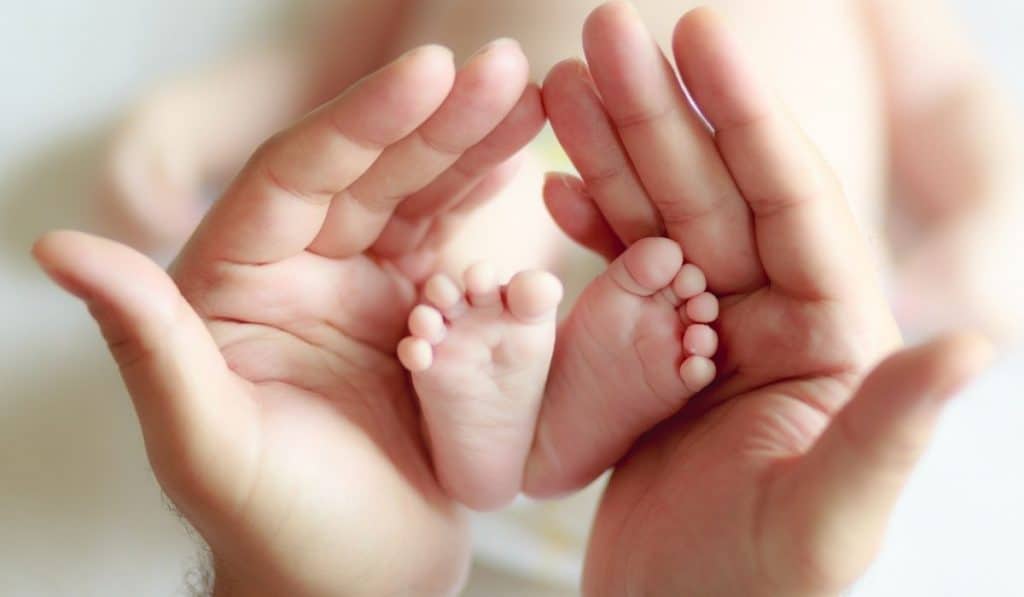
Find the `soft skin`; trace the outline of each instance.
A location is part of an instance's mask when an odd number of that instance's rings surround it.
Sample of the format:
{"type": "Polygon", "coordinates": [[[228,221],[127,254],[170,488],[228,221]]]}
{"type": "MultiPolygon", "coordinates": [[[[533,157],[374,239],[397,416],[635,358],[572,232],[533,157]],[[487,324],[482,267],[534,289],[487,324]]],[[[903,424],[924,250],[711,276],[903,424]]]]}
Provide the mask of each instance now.
{"type": "Polygon", "coordinates": [[[210,545],[216,569],[215,595],[453,595],[463,582],[469,559],[469,535],[462,513],[437,484],[431,468],[411,387],[394,353],[418,285],[459,214],[491,195],[512,173],[507,163],[543,123],[537,88],[528,84],[526,61],[515,42],[499,41],[485,48],[456,72],[450,52],[432,45],[412,51],[265,143],[206,217],[168,274],[145,257],[119,244],[74,232],[53,232],[40,239],[33,252],[41,265],[63,287],[85,301],[105,335],[135,404],[153,469],[168,496],[210,545]],[[373,248],[403,201],[420,205],[407,219],[430,232],[385,260],[373,248]]]}
{"type": "MultiPolygon", "coordinates": [[[[848,587],[872,560],[892,507],[947,398],[986,362],[991,348],[975,335],[957,335],[892,355],[900,341],[859,234],[832,171],[761,82],[718,16],[707,10],[692,11],[679,21],[674,38],[674,66],[714,130],[712,134],[690,109],[672,73],[632,7],[616,1],[597,9],[587,21],[583,37],[590,68],[572,62],[556,67],[544,86],[545,103],[587,106],[576,111],[548,108],[554,129],[581,172],[577,195],[548,194],[549,207],[566,232],[608,257],[637,238],[664,230],[707,275],[711,290],[721,294],[719,377],[713,386],[641,440],[615,470],[595,521],[586,558],[583,592],[588,595],[832,595],[848,587]],[[583,115],[597,115],[586,127],[572,120],[583,115]],[[587,184],[596,162],[606,166],[587,184]],[[609,142],[590,143],[597,134],[609,142]]],[[[574,417],[583,427],[591,416],[587,395],[565,394],[563,403],[545,402],[539,429],[574,417]]],[[[534,463],[527,476],[527,490],[548,494],[573,488],[579,479],[557,474],[557,468],[534,463]]],[[[549,455],[535,445],[535,459],[549,455]]],[[[551,377],[559,375],[557,355],[551,377]]]]}
{"type": "MultiPolygon", "coordinates": [[[[442,595],[459,590],[470,554],[465,520],[433,476],[408,378],[394,353],[421,283],[454,224],[509,177],[508,159],[534,135],[543,115],[522,119],[522,106],[537,105],[537,90],[526,83],[526,63],[515,44],[499,41],[455,71],[449,53],[433,46],[409,53],[263,145],[203,221],[169,274],[123,245],[73,232],[52,232],[36,243],[35,256],[51,277],[87,304],[110,345],[136,407],[153,469],[169,497],[210,544],[217,569],[216,595],[442,595]],[[402,204],[420,205],[405,214],[406,224],[425,232],[412,247],[387,238],[402,204]]],[[[552,215],[573,238],[611,258],[640,238],[666,233],[706,274],[711,290],[721,294],[719,382],[642,439],[616,469],[595,522],[583,580],[587,594],[686,594],[813,595],[840,592],[869,562],[894,502],[946,399],[985,363],[988,347],[972,335],[953,336],[889,357],[900,343],[856,229],[830,169],[756,78],[716,16],[702,10],[680,20],[675,47],[675,64],[715,133],[695,118],[629,5],[612,2],[593,13],[584,31],[590,67],[556,68],[545,89],[546,103],[592,101],[593,97],[558,90],[557,77],[593,77],[605,115],[591,123],[622,145],[587,145],[553,119],[567,152],[579,163],[594,150],[615,157],[634,193],[603,194],[584,173],[574,192],[546,196],[552,215]]],[[[577,480],[549,474],[526,478],[536,492],[571,488],[577,480]]],[[[589,415],[581,402],[539,416],[589,415]]]]}

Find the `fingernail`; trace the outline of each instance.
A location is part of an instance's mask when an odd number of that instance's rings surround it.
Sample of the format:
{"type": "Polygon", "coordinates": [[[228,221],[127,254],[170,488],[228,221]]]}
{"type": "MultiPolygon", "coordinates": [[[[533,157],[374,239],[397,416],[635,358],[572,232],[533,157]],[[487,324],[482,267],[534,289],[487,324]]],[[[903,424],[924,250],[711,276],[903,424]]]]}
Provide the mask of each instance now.
{"type": "Polygon", "coordinates": [[[571,190],[573,189],[573,185],[571,184],[573,180],[571,176],[564,173],[551,171],[544,174],[545,183],[558,183],[571,190]]]}
{"type": "Polygon", "coordinates": [[[404,60],[431,52],[436,52],[440,51],[446,54],[450,59],[453,55],[452,50],[445,46],[438,44],[425,44],[427,45],[418,46],[407,51],[400,56],[398,60],[404,60]]]}
{"type": "Polygon", "coordinates": [[[488,53],[498,48],[509,46],[519,47],[519,43],[515,40],[511,38],[504,37],[502,38],[498,38],[486,44],[479,49],[466,60],[468,61],[488,53]]]}
{"type": "Polygon", "coordinates": [[[546,172],[544,175],[544,185],[546,186],[549,184],[557,182],[562,182],[563,177],[560,173],[556,172],[546,172]]]}

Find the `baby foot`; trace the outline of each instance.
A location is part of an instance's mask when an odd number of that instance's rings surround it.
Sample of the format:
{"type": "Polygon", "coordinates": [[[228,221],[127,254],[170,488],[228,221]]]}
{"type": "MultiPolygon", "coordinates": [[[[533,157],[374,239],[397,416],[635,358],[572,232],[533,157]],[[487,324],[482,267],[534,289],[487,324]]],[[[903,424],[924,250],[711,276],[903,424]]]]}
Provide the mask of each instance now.
{"type": "Polygon", "coordinates": [[[409,315],[410,336],[399,342],[398,357],[410,372],[422,409],[438,480],[452,497],[477,510],[491,510],[504,505],[518,494],[551,361],[555,335],[556,309],[562,295],[561,283],[551,274],[538,271],[520,272],[504,287],[499,287],[493,266],[480,263],[464,272],[465,294],[445,275],[436,275],[427,282],[423,294],[429,305],[419,305],[409,315]]]}
{"type": "Polygon", "coordinates": [[[632,245],[587,287],[559,332],[549,383],[525,479],[526,491],[532,495],[553,495],[583,486],[621,458],[641,434],[679,410],[689,398],[713,381],[717,370],[711,359],[717,349],[717,333],[708,325],[718,317],[718,298],[707,292],[704,271],[689,262],[685,264],[679,244],[666,238],[646,238],[632,245]]]}

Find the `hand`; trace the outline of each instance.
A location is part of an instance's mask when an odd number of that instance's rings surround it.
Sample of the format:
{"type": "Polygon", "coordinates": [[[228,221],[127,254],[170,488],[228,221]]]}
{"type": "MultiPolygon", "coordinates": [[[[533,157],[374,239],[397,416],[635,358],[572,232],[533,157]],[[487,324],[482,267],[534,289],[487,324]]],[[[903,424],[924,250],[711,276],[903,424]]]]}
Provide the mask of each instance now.
{"type": "Polygon", "coordinates": [[[759,83],[720,21],[709,10],[695,10],[678,22],[673,49],[679,74],[714,131],[710,132],[688,104],[667,62],[628,3],[614,2],[596,10],[585,25],[584,42],[589,68],[573,61],[556,66],[544,85],[544,101],[554,128],[583,177],[576,185],[551,185],[545,194],[550,210],[569,235],[609,258],[637,239],[663,232],[681,244],[688,259],[705,269],[711,290],[721,297],[719,379],[713,387],[639,442],[614,473],[596,519],[586,559],[584,586],[586,594],[812,595],[837,592],[853,581],[870,561],[900,488],[925,442],[944,399],[985,362],[987,347],[972,336],[954,337],[891,357],[865,378],[865,372],[899,344],[899,337],[836,180],[820,155],[759,83]]]}
{"type": "Polygon", "coordinates": [[[72,232],[49,233],[34,247],[37,260],[56,281],[86,302],[106,337],[135,404],[153,469],[168,496],[208,542],[216,564],[216,595],[451,595],[465,576],[470,548],[464,515],[438,487],[425,450],[415,398],[393,351],[416,298],[415,288],[456,219],[498,189],[510,175],[509,161],[544,123],[538,89],[527,84],[526,58],[514,43],[498,42],[472,57],[457,74],[447,50],[428,46],[408,53],[264,144],[201,224],[168,275],[139,254],[112,242],[72,232]]]}

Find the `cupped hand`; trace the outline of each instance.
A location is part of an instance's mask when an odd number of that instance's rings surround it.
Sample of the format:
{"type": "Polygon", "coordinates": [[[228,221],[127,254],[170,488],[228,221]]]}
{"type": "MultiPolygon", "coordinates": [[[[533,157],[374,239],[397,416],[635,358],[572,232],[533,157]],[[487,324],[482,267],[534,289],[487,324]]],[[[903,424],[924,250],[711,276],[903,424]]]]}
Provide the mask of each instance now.
{"type": "Polygon", "coordinates": [[[208,214],[168,274],[125,246],[74,232],[50,232],[34,247],[37,260],[58,283],[85,301],[104,333],[135,404],[154,472],[170,499],[208,542],[215,560],[217,594],[320,595],[452,594],[465,576],[470,548],[461,510],[439,489],[429,463],[414,395],[394,352],[420,282],[456,221],[502,186],[511,173],[512,158],[544,123],[538,88],[528,84],[526,60],[514,42],[495,42],[455,71],[449,51],[436,47],[418,48],[364,80],[263,145],[208,214]]]}
{"type": "MultiPolygon", "coordinates": [[[[545,189],[551,215],[571,237],[610,258],[637,239],[664,233],[681,244],[687,259],[705,270],[711,290],[720,296],[718,381],[650,434],[617,466],[597,516],[587,555],[584,584],[587,595],[785,595],[834,593],[851,583],[872,558],[888,514],[915,459],[922,450],[943,401],[985,362],[988,347],[974,336],[956,336],[893,356],[865,375],[900,344],[899,336],[840,188],[828,165],[760,82],[718,17],[704,9],[683,16],[674,34],[675,67],[701,114],[693,110],[668,63],[630,5],[615,1],[596,10],[587,21],[583,36],[588,64],[565,61],[548,75],[543,94],[550,121],[583,179],[567,186],[561,178],[545,189]]],[[[573,489],[556,475],[531,479],[533,492],[548,493],[573,489]]]]}

